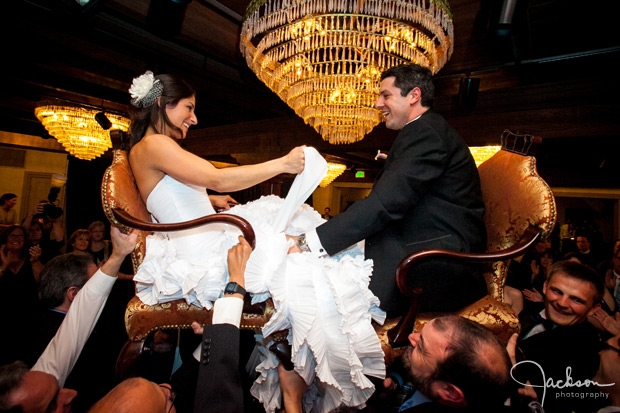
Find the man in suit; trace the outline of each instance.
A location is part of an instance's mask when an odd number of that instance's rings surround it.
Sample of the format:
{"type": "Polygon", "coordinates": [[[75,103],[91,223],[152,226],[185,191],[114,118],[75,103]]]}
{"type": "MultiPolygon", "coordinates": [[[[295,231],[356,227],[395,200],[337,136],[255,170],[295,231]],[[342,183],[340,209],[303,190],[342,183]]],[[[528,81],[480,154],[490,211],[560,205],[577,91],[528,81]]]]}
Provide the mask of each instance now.
{"type": "Polygon", "coordinates": [[[411,345],[403,356],[403,363],[407,370],[416,389],[415,393],[402,404],[399,411],[411,413],[426,412],[501,412],[504,402],[509,397],[511,363],[503,344],[486,328],[472,321],[458,316],[451,315],[436,318],[425,325],[419,333],[414,333],[409,336],[411,345]]]}
{"type": "Polygon", "coordinates": [[[525,361],[516,364],[512,375],[518,383],[530,382],[534,387],[543,406],[548,412],[592,411],[588,409],[597,400],[587,397],[580,397],[581,392],[593,393],[582,385],[554,387],[549,385],[549,379],[553,384],[566,383],[569,379],[575,384],[578,380],[582,383],[593,378],[599,365],[599,338],[597,330],[588,322],[588,316],[593,314],[599,308],[603,293],[603,283],[597,273],[589,267],[580,263],[565,260],[557,262],[550,267],[548,278],[543,287],[544,307],[537,320],[523,320],[522,331],[518,343],[525,361]],[[548,385],[543,399],[544,383],[548,385]]]}
{"type": "MultiPolygon", "coordinates": [[[[333,255],[365,238],[365,255],[375,263],[369,289],[381,300],[381,308],[388,312],[388,316],[402,314],[408,308],[408,302],[400,293],[394,281],[395,272],[400,261],[412,252],[430,248],[441,248],[455,251],[482,252],[486,244],[486,233],[483,220],[484,208],[477,169],[468,147],[455,130],[439,115],[432,111],[434,88],[430,70],[414,64],[392,67],[381,75],[380,97],[374,106],[383,112],[387,129],[400,130],[390,150],[385,164],[368,197],[355,203],[344,212],[334,217],[311,232],[292,238],[296,243],[291,252],[309,251],[322,255],[333,255]]],[[[412,279],[412,286],[424,288],[420,311],[455,311],[486,295],[486,287],[482,276],[466,269],[445,263],[425,263],[416,269],[412,279]]]]}

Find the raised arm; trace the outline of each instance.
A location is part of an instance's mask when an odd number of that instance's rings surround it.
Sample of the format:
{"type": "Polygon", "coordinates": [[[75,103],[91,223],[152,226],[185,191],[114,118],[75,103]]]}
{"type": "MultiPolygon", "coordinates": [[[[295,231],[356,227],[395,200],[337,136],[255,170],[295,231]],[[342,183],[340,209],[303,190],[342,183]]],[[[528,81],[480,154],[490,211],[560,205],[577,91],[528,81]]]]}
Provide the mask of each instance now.
{"type": "Polygon", "coordinates": [[[283,173],[297,174],[303,170],[305,161],[302,147],[293,148],[287,155],[260,164],[223,168],[216,168],[209,162],[183,149],[172,139],[164,135],[148,135],[138,144],[133,147],[130,153],[130,162],[143,196],[147,196],[163,174],[169,175],[175,179],[187,184],[191,184],[208,188],[220,192],[231,192],[247,188],[283,173]]]}

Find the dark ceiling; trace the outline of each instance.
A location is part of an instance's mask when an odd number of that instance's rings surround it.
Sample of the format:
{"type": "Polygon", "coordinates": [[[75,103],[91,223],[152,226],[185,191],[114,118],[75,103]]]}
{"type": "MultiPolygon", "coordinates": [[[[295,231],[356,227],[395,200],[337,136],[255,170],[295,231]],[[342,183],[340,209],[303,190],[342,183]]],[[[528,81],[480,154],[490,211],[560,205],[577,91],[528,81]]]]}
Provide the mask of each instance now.
{"type": "MultiPolygon", "coordinates": [[[[176,73],[196,87],[198,125],[191,131],[185,147],[209,159],[250,163],[282,154],[297,144],[313,145],[325,154],[346,160],[350,166],[375,170],[379,166],[372,160],[378,149],[388,150],[395,134],[381,125],[360,142],[349,145],[329,145],[260,82],[247,67],[238,50],[240,23],[249,0],[94,0],[82,7],[74,0],[2,0],[0,7],[3,18],[2,31],[3,81],[0,90],[0,130],[45,137],[49,137],[33,114],[36,103],[56,97],[117,111],[126,111],[128,99],[127,90],[132,78],[149,69],[157,73],[176,73]]],[[[551,185],[618,187],[620,137],[617,64],[620,60],[620,37],[615,29],[614,12],[608,11],[609,1],[518,0],[511,24],[498,25],[502,0],[450,0],[455,25],[455,47],[451,61],[437,74],[435,110],[445,116],[470,145],[496,144],[504,128],[532,132],[545,138],[538,166],[551,185]],[[459,81],[468,76],[481,79],[476,104],[465,105],[459,98],[459,81]]],[[[20,142],[3,143],[20,146],[20,142]]]]}

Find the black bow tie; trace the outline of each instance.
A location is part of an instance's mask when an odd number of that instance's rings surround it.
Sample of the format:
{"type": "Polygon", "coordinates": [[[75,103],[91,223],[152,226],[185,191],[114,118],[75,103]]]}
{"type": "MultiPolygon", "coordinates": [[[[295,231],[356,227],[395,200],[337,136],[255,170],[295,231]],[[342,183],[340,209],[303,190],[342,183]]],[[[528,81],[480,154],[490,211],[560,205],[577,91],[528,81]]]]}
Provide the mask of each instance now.
{"type": "Polygon", "coordinates": [[[542,324],[546,331],[547,330],[552,330],[556,325],[552,320],[542,317],[540,313],[536,315],[536,325],[541,324],[542,324]]]}

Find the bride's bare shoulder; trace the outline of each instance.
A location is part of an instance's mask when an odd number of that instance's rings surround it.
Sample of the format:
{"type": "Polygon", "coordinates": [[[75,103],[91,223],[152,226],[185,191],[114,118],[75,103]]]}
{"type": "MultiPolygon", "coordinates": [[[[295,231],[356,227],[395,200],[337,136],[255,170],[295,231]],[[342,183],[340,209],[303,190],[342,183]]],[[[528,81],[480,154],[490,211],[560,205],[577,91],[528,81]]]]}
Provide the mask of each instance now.
{"type": "Polygon", "coordinates": [[[151,134],[144,137],[130,149],[130,159],[149,157],[161,151],[169,151],[171,147],[178,147],[178,144],[171,138],[162,134],[151,134]]]}

